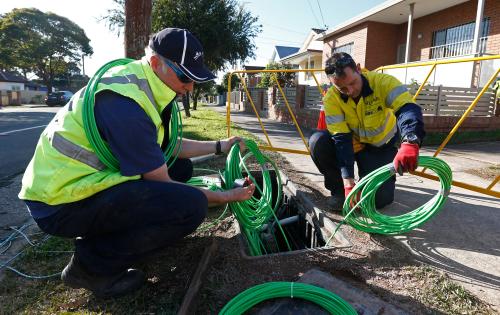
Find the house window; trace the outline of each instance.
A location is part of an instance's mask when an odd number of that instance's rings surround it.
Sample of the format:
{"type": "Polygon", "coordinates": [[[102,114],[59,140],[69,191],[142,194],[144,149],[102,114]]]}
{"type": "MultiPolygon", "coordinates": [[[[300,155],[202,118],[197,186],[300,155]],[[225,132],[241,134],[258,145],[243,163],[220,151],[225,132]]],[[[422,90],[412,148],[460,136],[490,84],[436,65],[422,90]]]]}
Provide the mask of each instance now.
{"type": "MultiPolygon", "coordinates": [[[[469,22],[471,23],[464,24],[433,32],[433,47],[431,47],[431,59],[443,58],[463,55],[472,54],[473,52],[473,46],[472,48],[474,34],[475,22],[469,22]]],[[[479,52],[484,53],[486,49],[486,42],[490,26],[490,18],[484,18],[480,32],[480,39],[479,52]]]]}
{"type": "Polygon", "coordinates": [[[335,53],[343,52],[348,54],[352,55],[352,52],[354,43],[352,42],[350,43],[336,47],[335,46],[332,50],[332,54],[335,53]]]}

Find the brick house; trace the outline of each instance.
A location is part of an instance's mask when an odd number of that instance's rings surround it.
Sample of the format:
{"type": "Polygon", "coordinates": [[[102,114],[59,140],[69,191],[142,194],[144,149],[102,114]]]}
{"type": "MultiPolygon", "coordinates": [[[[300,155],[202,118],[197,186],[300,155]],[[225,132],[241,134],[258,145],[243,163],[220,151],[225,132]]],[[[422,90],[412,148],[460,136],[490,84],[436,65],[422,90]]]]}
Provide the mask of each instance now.
{"type": "MultiPolygon", "coordinates": [[[[321,38],[324,42],[323,57],[323,67],[326,60],[334,52],[342,51],[350,53],[357,62],[367,69],[375,69],[381,66],[409,62],[419,62],[438,59],[480,55],[495,55],[500,54],[500,0],[441,0],[437,1],[421,0],[389,0],[327,31],[321,38]],[[479,28],[476,32],[475,27],[477,21],[482,21],[479,28]]],[[[491,61],[493,69],[500,67],[500,60],[491,61]]],[[[473,72],[472,67],[465,72],[473,72]]],[[[451,73],[456,72],[455,68],[451,73]]],[[[480,71],[476,69],[476,74],[480,71]]]]}

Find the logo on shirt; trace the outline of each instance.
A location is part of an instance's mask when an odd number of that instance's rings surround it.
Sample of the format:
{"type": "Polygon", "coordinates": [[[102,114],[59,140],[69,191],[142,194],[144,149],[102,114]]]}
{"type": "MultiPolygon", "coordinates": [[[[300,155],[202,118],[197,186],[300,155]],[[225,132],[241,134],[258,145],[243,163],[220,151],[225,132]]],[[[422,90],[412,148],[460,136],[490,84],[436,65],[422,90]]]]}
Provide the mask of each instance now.
{"type": "Polygon", "coordinates": [[[200,57],[204,56],[203,55],[203,52],[199,51],[197,51],[194,56],[193,59],[196,60],[200,57]]]}

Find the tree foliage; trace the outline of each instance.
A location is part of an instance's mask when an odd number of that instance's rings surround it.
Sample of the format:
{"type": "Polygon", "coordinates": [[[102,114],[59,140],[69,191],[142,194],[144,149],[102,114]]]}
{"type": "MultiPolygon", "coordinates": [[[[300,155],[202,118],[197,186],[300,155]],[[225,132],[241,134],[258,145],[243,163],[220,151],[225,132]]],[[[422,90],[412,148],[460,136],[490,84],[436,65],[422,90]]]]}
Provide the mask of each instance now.
{"type": "MultiPolygon", "coordinates": [[[[255,56],[255,45],[253,40],[261,30],[261,25],[257,24],[258,18],[254,16],[235,0],[155,0],[153,4],[152,29],[155,32],[167,27],[186,28],[196,36],[203,45],[205,62],[212,72],[223,70],[228,63],[234,63],[239,60],[244,60],[255,56]]],[[[194,108],[198,97],[202,91],[197,83],[193,92],[194,108]]]]}
{"type": "MultiPolygon", "coordinates": [[[[279,72],[277,73],[263,73],[262,78],[260,82],[257,86],[262,88],[271,86],[276,85],[277,80],[281,86],[295,86],[295,77],[296,73],[292,72],[279,72]]],[[[272,62],[267,65],[265,69],[268,70],[286,70],[293,69],[292,65],[287,63],[283,64],[283,63],[272,62]]]]}
{"type": "Polygon", "coordinates": [[[25,8],[21,9],[14,9],[10,12],[0,16],[0,66],[4,69],[20,69],[24,74],[31,72],[38,76],[50,91],[54,78],[65,73],[71,73],[75,71],[75,64],[81,59],[82,55],[91,55],[93,51],[89,43],[90,41],[83,30],[78,25],[66,18],[50,12],[45,13],[35,8],[25,8]]]}
{"type": "Polygon", "coordinates": [[[114,32],[119,38],[121,31],[125,25],[125,0],[113,0],[117,7],[107,10],[107,14],[102,16],[98,20],[99,22],[103,21],[110,31],[114,32]]]}
{"type": "MultiPolygon", "coordinates": [[[[237,74],[233,74],[231,77],[231,90],[235,90],[239,89],[239,86],[241,82],[240,78],[237,74]]],[[[221,85],[224,89],[225,92],[227,92],[228,88],[228,84],[229,74],[231,73],[227,72],[229,73],[225,73],[222,80],[221,85]]]]}

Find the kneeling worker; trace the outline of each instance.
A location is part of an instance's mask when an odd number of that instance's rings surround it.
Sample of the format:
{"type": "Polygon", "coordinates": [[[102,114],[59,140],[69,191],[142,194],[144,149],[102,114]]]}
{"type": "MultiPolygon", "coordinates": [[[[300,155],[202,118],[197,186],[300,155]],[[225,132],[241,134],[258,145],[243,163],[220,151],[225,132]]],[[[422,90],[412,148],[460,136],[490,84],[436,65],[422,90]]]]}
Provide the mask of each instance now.
{"type": "MultiPolygon", "coordinates": [[[[325,72],[332,85],[323,99],[326,118],[327,130],[314,133],[309,140],[309,144],[312,158],[319,170],[324,176],[325,186],[331,193],[328,204],[335,210],[341,210],[346,196],[351,192],[355,185],[354,174],[354,161],[358,167],[358,175],[360,179],[377,168],[392,162],[395,168],[405,172],[416,170],[419,148],[425,135],[421,108],[414,102],[406,87],[391,75],[361,70],[348,53],[335,53],[326,61],[325,72]]],[[[379,188],[376,195],[376,207],[381,208],[394,201],[395,176],[379,188]]]]}
{"type": "Polygon", "coordinates": [[[75,253],[61,275],[64,284],[74,288],[86,288],[99,297],[113,297],[125,294],[139,288],[145,281],[144,273],[135,267],[138,262],[193,232],[205,218],[209,203],[222,203],[247,200],[252,196],[255,186],[251,185],[222,192],[214,192],[183,184],[192,177],[193,166],[189,158],[212,153],[228,152],[238,138],[234,137],[220,141],[198,141],[183,139],[182,148],[174,164],[167,168],[163,154],[168,145],[170,118],[176,97],[192,91],[194,82],[205,82],[216,78],[204,65],[203,49],[199,41],[186,29],[168,28],[153,35],[143,59],[111,68],[100,80],[96,91],[94,112],[98,131],[120,164],[118,172],[107,168],[99,159],[86,136],[83,126],[83,90],[78,91],[66,106],[60,110],[42,133],[33,157],[25,172],[19,197],[25,201],[32,216],[42,230],[48,234],[75,239],[75,253]]]}

